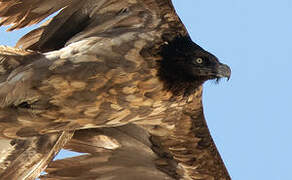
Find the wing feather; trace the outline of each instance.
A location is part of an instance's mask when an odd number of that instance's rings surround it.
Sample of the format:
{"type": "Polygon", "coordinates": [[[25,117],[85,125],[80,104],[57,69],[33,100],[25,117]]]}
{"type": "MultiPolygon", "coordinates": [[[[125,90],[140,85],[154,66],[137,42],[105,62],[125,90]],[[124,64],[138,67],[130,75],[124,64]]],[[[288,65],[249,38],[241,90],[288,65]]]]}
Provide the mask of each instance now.
{"type": "Polygon", "coordinates": [[[77,0],[1,0],[0,3],[0,17],[3,17],[0,21],[0,25],[13,25],[7,30],[10,31],[25,27],[30,25],[35,24],[41,21],[50,15],[59,10],[71,4],[73,4],[77,2],[77,0]]]}
{"type": "Polygon", "coordinates": [[[76,4],[71,4],[67,7],[63,9],[55,16],[47,21],[38,28],[30,32],[24,36],[17,42],[16,46],[22,48],[29,49],[37,51],[45,52],[62,48],[69,39],[76,34],[83,30],[85,26],[89,24],[90,19],[86,9],[89,8],[85,6],[81,3],[76,4]]]}
{"type": "Polygon", "coordinates": [[[149,140],[149,134],[143,129],[135,125],[127,125],[122,127],[85,130],[77,131],[73,138],[65,147],[67,149],[88,154],[70,158],[53,161],[46,170],[47,174],[41,177],[41,179],[107,179],[126,180],[130,179],[161,180],[161,179],[170,180],[173,178],[159,170],[155,165],[158,158],[156,154],[151,149],[151,144],[149,140]]]}
{"type": "MultiPolygon", "coordinates": [[[[184,179],[230,180],[231,179],[225,166],[223,161],[220,156],[215,144],[208,129],[206,121],[203,114],[202,95],[202,87],[200,87],[184,108],[180,114],[177,113],[171,114],[164,120],[168,123],[163,127],[163,122],[160,129],[155,126],[146,126],[152,137],[151,139],[154,147],[154,151],[162,157],[166,157],[166,154],[177,163],[176,172],[178,176],[184,179]],[[164,131],[163,135],[160,133],[162,128],[164,131]]],[[[161,167],[167,172],[170,172],[168,164],[161,167]]]]}
{"type": "Polygon", "coordinates": [[[56,134],[44,135],[39,137],[35,137],[27,138],[22,140],[18,139],[0,139],[0,150],[1,154],[0,165],[0,179],[34,179],[38,177],[42,171],[46,168],[48,164],[55,156],[61,149],[68,140],[72,137],[73,133],[71,132],[61,132],[63,133],[56,134]]]}

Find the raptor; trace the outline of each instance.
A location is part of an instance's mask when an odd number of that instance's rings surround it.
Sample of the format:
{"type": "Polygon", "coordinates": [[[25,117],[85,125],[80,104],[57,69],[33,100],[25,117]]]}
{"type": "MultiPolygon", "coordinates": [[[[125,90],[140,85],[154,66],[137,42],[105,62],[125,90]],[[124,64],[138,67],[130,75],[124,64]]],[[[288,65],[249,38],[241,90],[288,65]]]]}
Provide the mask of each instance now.
{"type": "Polygon", "coordinates": [[[55,12],[60,11],[53,18],[21,38],[17,44],[18,48],[0,46],[0,152],[0,179],[35,179],[44,170],[48,173],[41,176],[42,179],[183,179],[203,179],[228,180],[230,177],[211,137],[204,117],[202,103],[202,84],[210,79],[230,78],[231,70],[227,65],[221,63],[216,57],[193,42],[176,13],[170,0],[0,0],[0,25],[12,25],[9,30],[19,29],[39,22],[55,12]],[[85,153],[85,155],[50,162],[53,158],[63,148],[85,153]]]}

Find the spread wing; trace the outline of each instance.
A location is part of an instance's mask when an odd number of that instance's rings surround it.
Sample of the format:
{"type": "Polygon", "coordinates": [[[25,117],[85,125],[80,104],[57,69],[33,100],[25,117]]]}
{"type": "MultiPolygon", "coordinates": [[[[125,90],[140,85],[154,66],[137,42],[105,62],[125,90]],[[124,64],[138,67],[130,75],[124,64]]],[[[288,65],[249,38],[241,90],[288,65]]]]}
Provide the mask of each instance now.
{"type": "MultiPolygon", "coordinates": [[[[17,171],[13,165],[24,157],[21,152],[29,151],[42,136],[52,136],[52,144],[44,147],[48,154],[34,159],[44,162],[35,172],[40,172],[59,149],[70,137],[58,144],[61,134],[71,130],[86,129],[78,131],[66,148],[89,154],[53,162],[47,170],[48,174],[44,178],[58,179],[79,178],[113,178],[122,177],[128,179],[145,173],[145,179],[230,179],[208,130],[203,114],[200,88],[196,95],[189,99],[184,109],[179,103],[158,108],[159,104],[171,101],[169,93],[164,91],[162,85],[157,78],[157,71],[153,62],[159,59],[158,52],[161,46],[178,36],[186,36],[187,32],[177,16],[170,0],[87,0],[81,1],[17,0],[0,0],[0,7],[1,24],[13,24],[10,30],[24,27],[38,22],[60,9],[60,13],[42,26],[23,37],[17,44],[32,51],[2,47],[0,54],[0,136],[7,139],[3,143],[9,143],[8,138],[25,139],[28,148],[14,149],[8,145],[6,149],[11,149],[10,154],[20,154],[20,159],[13,155],[12,160],[5,159],[1,164],[11,163],[3,168],[3,174],[8,176],[17,171]],[[157,103],[156,99],[164,99],[157,103]],[[136,124],[123,126],[130,123],[136,124]],[[147,94],[147,98],[141,95],[147,94]],[[99,128],[90,130],[87,128],[99,128]],[[58,133],[53,135],[48,133],[58,133]]],[[[18,174],[30,174],[25,170],[21,169],[18,174]]],[[[34,161],[28,165],[34,167],[34,161]]],[[[39,153],[33,152],[33,157],[39,153]]]]}

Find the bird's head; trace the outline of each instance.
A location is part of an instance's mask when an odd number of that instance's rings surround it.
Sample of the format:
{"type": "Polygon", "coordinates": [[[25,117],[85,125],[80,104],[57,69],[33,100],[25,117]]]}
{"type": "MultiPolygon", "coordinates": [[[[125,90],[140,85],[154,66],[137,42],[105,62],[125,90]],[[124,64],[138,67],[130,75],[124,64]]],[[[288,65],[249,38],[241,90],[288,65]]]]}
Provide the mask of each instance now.
{"type": "Polygon", "coordinates": [[[212,79],[228,78],[226,79],[229,80],[231,74],[231,70],[228,66],[224,64],[219,62],[219,60],[215,56],[199,47],[192,52],[191,52],[186,56],[185,61],[176,62],[181,65],[182,68],[184,68],[185,72],[197,80],[201,80],[204,81],[212,79]]]}
{"type": "Polygon", "coordinates": [[[218,59],[213,55],[205,50],[195,43],[188,37],[179,37],[174,39],[173,41],[167,42],[162,47],[160,53],[162,60],[160,61],[159,74],[160,79],[164,81],[168,89],[172,91],[177,91],[176,93],[182,94],[187,94],[191,93],[199,86],[208,80],[214,79],[218,80],[222,78],[225,78],[229,79],[231,74],[231,69],[226,64],[220,63],[218,59]]]}

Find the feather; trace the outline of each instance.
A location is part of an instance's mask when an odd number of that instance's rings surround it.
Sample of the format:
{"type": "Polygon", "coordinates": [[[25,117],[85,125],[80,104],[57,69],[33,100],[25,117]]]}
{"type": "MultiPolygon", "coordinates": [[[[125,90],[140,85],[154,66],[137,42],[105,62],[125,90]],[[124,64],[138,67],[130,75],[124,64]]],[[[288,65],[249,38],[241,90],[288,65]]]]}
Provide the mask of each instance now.
{"type": "Polygon", "coordinates": [[[41,21],[53,13],[71,4],[71,5],[76,3],[80,1],[74,0],[61,0],[63,1],[57,0],[51,1],[29,0],[1,0],[0,3],[0,16],[3,17],[0,22],[0,25],[8,25],[12,24],[14,25],[7,30],[10,31],[28,26],[34,24],[35,24],[41,21]]]}
{"type": "Polygon", "coordinates": [[[41,179],[119,179],[123,180],[130,179],[139,179],[143,174],[143,179],[174,179],[156,168],[156,162],[159,158],[157,156],[151,149],[151,143],[149,140],[149,134],[143,129],[134,125],[127,125],[122,127],[85,130],[81,130],[76,133],[73,138],[65,147],[67,149],[79,152],[88,153],[85,155],[53,161],[46,170],[47,174],[41,177],[41,179]]]}
{"type": "Polygon", "coordinates": [[[38,177],[41,172],[45,169],[48,164],[60,150],[68,140],[72,137],[73,133],[71,132],[61,132],[63,133],[56,134],[44,135],[39,137],[35,137],[27,138],[22,140],[18,139],[0,139],[1,148],[0,171],[0,179],[34,179],[38,177]]]}

